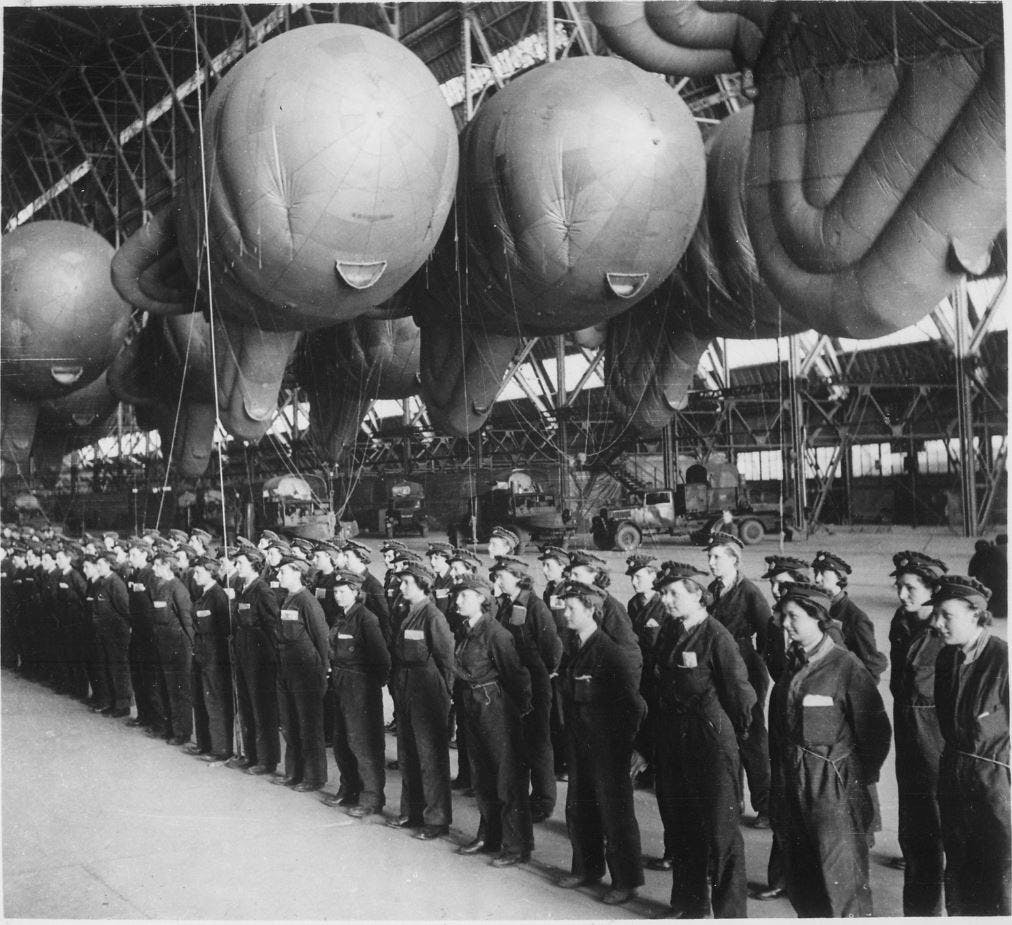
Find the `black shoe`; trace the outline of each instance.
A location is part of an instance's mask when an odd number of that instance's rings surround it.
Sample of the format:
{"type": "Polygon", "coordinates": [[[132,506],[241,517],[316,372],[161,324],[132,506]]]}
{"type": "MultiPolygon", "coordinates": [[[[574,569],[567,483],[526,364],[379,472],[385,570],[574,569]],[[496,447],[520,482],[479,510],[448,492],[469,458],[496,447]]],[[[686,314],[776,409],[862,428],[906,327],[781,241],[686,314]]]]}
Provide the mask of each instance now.
{"type": "Polygon", "coordinates": [[[389,770],[399,770],[399,764],[398,760],[394,759],[386,762],[386,768],[389,770]]]}
{"type": "Polygon", "coordinates": [[[258,764],[247,767],[245,773],[256,776],[261,776],[270,775],[275,773],[275,768],[258,764]]]}
{"type": "Polygon", "coordinates": [[[315,783],[307,781],[302,781],[295,784],[292,788],[294,792],[315,792],[321,789],[324,784],[321,782],[315,783]]]}
{"type": "Polygon", "coordinates": [[[173,746],[180,746],[184,745],[189,742],[189,737],[183,736],[173,736],[167,739],[167,743],[173,746]]]}
{"type": "Polygon", "coordinates": [[[460,790],[469,789],[471,786],[470,780],[462,779],[459,775],[451,781],[451,790],[460,790]]]}
{"type": "Polygon", "coordinates": [[[421,823],[412,819],[408,816],[399,816],[387,820],[386,825],[388,827],[404,829],[405,828],[416,828],[421,826],[421,823]]]}
{"type": "Polygon", "coordinates": [[[111,718],[122,718],[130,716],[130,708],[128,707],[121,708],[112,710],[108,715],[111,718]]]}
{"type": "Polygon", "coordinates": [[[296,777],[291,777],[278,774],[269,778],[269,783],[274,785],[294,787],[300,783],[300,779],[296,777]]]}
{"type": "Polygon", "coordinates": [[[490,866],[498,868],[504,868],[514,866],[520,863],[524,863],[530,860],[529,854],[501,853],[490,861],[490,866]]]}
{"type": "Polygon", "coordinates": [[[160,729],[156,727],[145,729],[145,735],[152,738],[165,740],[167,733],[164,729],[160,729]]]}
{"type": "Polygon", "coordinates": [[[470,855],[480,853],[485,851],[486,843],[484,838],[476,838],[468,843],[459,847],[456,853],[462,855],[470,855]]]}
{"type": "Polygon", "coordinates": [[[209,753],[210,749],[201,746],[195,743],[190,743],[184,746],[183,751],[193,755],[204,755],[209,753]]]}
{"type": "Polygon", "coordinates": [[[230,754],[223,754],[207,753],[195,756],[200,760],[209,764],[219,764],[227,762],[230,758],[230,754]]]}
{"type": "Polygon", "coordinates": [[[618,889],[613,887],[604,894],[601,898],[602,902],[609,905],[622,905],[636,896],[636,888],[624,889],[618,889]]]}
{"type": "Polygon", "coordinates": [[[100,714],[106,716],[110,715],[114,711],[114,707],[112,705],[109,705],[99,708],[92,707],[92,711],[100,714]]]}
{"type": "Polygon", "coordinates": [[[556,885],[563,889],[573,889],[579,887],[597,884],[601,878],[600,876],[590,876],[578,874],[569,874],[556,881],[556,885]]]}
{"type": "Polygon", "coordinates": [[[561,782],[569,782],[569,776],[568,771],[564,770],[559,770],[561,771],[556,771],[555,775],[556,781],[561,782]]]}
{"type": "Polygon", "coordinates": [[[414,838],[421,840],[433,840],[448,834],[449,830],[449,825],[424,825],[419,832],[415,833],[414,838]]]}
{"type": "Polygon", "coordinates": [[[131,718],[124,724],[128,727],[143,727],[147,724],[139,718],[131,718]]]}
{"type": "Polygon", "coordinates": [[[397,729],[397,724],[396,720],[392,720],[390,723],[386,724],[384,728],[386,732],[391,733],[396,733],[397,729]]]}
{"type": "Polygon", "coordinates": [[[658,858],[651,858],[644,863],[645,867],[651,870],[660,871],[670,871],[673,866],[673,858],[665,856],[658,858]]]}
{"type": "Polygon", "coordinates": [[[751,823],[751,827],[755,829],[765,830],[771,828],[769,816],[764,813],[759,813],[751,823]]]}
{"type": "Polygon", "coordinates": [[[349,807],[346,811],[346,815],[358,819],[362,819],[374,814],[377,815],[381,814],[381,809],[378,807],[359,805],[349,807]]]}
{"type": "Polygon", "coordinates": [[[768,901],[778,899],[785,896],[785,890],[781,887],[774,887],[764,890],[759,890],[755,891],[750,894],[751,898],[758,901],[768,901]]]}
{"type": "Polygon", "coordinates": [[[234,756],[225,763],[227,767],[235,769],[245,770],[256,764],[245,756],[234,756]]]}

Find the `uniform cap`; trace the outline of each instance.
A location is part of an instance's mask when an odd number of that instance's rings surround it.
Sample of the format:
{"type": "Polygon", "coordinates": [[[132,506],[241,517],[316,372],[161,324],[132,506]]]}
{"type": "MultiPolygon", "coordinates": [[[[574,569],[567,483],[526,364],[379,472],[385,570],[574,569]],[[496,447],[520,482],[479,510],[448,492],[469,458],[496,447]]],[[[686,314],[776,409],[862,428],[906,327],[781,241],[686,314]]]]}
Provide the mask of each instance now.
{"type": "Polygon", "coordinates": [[[467,550],[460,548],[454,548],[449,558],[449,562],[459,561],[471,569],[475,569],[481,566],[480,560],[467,550]]]}
{"type": "Polygon", "coordinates": [[[264,555],[254,546],[242,546],[235,552],[235,557],[246,557],[252,565],[260,565],[264,560],[264,555]]]}
{"type": "Polygon", "coordinates": [[[547,545],[541,548],[541,555],[537,558],[541,561],[553,559],[564,567],[570,564],[570,555],[566,550],[560,547],[552,545],[547,545]]]}
{"type": "Polygon", "coordinates": [[[435,581],[435,574],[425,565],[418,559],[406,561],[400,573],[401,576],[410,575],[420,582],[424,582],[427,586],[431,586],[435,581]]]}
{"type": "Polygon", "coordinates": [[[658,574],[654,582],[654,589],[659,590],[674,582],[682,580],[691,580],[703,586],[710,576],[693,565],[669,560],[662,563],[658,574]]]}
{"type": "Polygon", "coordinates": [[[193,567],[201,567],[211,571],[217,570],[219,563],[215,558],[208,556],[198,556],[193,563],[193,567]]]}
{"type": "Polygon", "coordinates": [[[191,537],[195,537],[201,541],[205,545],[212,540],[211,534],[207,531],[201,528],[196,528],[191,531],[191,537]]]}
{"type": "Polygon", "coordinates": [[[511,557],[500,557],[489,570],[491,576],[500,571],[507,571],[521,579],[529,576],[528,566],[525,562],[511,557]]]}
{"type": "Polygon", "coordinates": [[[475,574],[468,574],[458,579],[450,590],[455,594],[465,590],[471,590],[477,592],[487,599],[491,599],[493,595],[493,590],[491,585],[486,579],[479,575],[475,574]]]}
{"type": "Polygon", "coordinates": [[[187,543],[189,539],[189,535],[183,530],[173,528],[168,531],[169,538],[180,543],[187,543]]]}
{"type": "Polygon", "coordinates": [[[490,539],[495,538],[501,539],[511,545],[515,548],[519,546],[520,542],[520,538],[517,533],[503,526],[497,525],[492,530],[490,534],[490,539]]]}
{"type": "Polygon", "coordinates": [[[258,547],[252,541],[247,538],[243,536],[236,536],[236,542],[239,547],[250,547],[255,549],[258,547]]]}
{"type": "Polygon", "coordinates": [[[306,560],[293,557],[284,557],[279,565],[279,569],[286,566],[295,570],[304,576],[309,570],[310,566],[306,560]]]}
{"type": "Polygon", "coordinates": [[[105,531],[102,535],[103,539],[119,540],[121,535],[116,531],[105,531]]]}
{"type": "Polygon", "coordinates": [[[401,565],[413,563],[419,563],[422,561],[420,556],[416,553],[406,548],[396,551],[393,561],[395,565],[401,565]]]}
{"type": "Polygon", "coordinates": [[[937,581],[948,569],[947,565],[942,561],[929,557],[919,551],[905,551],[894,554],[893,559],[894,569],[889,576],[897,576],[908,573],[917,575],[931,582],[937,581]]]}
{"type": "Polygon", "coordinates": [[[625,574],[630,577],[643,568],[647,567],[656,568],[652,563],[656,563],[656,557],[647,555],[634,555],[626,558],[627,569],[625,574]]]}
{"type": "Polygon", "coordinates": [[[348,540],[340,547],[342,551],[353,553],[363,564],[368,564],[371,560],[371,552],[370,548],[361,543],[348,540]]]}
{"type": "Polygon", "coordinates": [[[716,546],[735,546],[743,550],[744,545],[741,539],[737,536],[731,533],[724,531],[715,531],[710,534],[705,543],[706,551],[716,546]]]}
{"type": "Polygon", "coordinates": [[[363,577],[357,573],[347,570],[340,570],[335,573],[334,586],[347,586],[357,591],[362,587],[363,581],[363,577]]]}
{"type": "Polygon", "coordinates": [[[767,572],[760,578],[767,579],[772,579],[775,575],[791,571],[797,571],[806,572],[809,567],[809,563],[794,557],[773,555],[764,557],[767,564],[767,572]]]}
{"type": "Polygon", "coordinates": [[[308,554],[314,550],[314,542],[305,538],[297,537],[292,540],[290,545],[293,549],[297,548],[308,554]]]}
{"type": "Polygon", "coordinates": [[[569,552],[569,566],[583,565],[593,568],[602,568],[606,566],[605,560],[585,549],[578,549],[569,552]]]}
{"type": "Polygon", "coordinates": [[[401,541],[392,539],[388,539],[381,545],[380,549],[381,553],[385,553],[389,551],[399,552],[402,551],[407,550],[407,546],[401,541]]]}
{"type": "Polygon", "coordinates": [[[182,543],[174,549],[177,552],[182,552],[186,554],[191,561],[199,555],[196,549],[195,549],[187,543],[182,543]]]}
{"type": "Polygon", "coordinates": [[[291,556],[291,546],[285,541],[279,538],[278,539],[270,541],[269,545],[265,548],[265,551],[274,548],[278,549],[282,554],[284,556],[291,556]]]}
{"type": "Polygon", "coordinates": [[[811,564],[811,568],[815,571],[820,572],[830,570],[835,572],[840,575],[847,575],[851,574],[852,570],[851,566],[841,558],[830,552],[821,550],[817,552],[811,564]]]}
{"type": "Polygon", "coordinates": [[[992,595],[991,590],[976,578],[958,575],[943,575],[937,579],[930,603],[936,606],[948,600],[957,599],[964,600],[975,605],[980,609],[985,609],[992,595]]]}
{"type": "Polygon", "coordinates": [[[94,558],[104,560],[114,567],[117,563],[117,559],[115,553],[109,550],[104,550],[97,553],[94,558]]]}
{"type": "Polygon", "coordinates": [[[260,539],[272,544],[278,542],[282,538],[276,533],[268,529],[261,532],[260,539]]]}
{"type": "Polygon", "coordinates": [[[430,543],[426,551],[426,555],[438,555],[448,559],[452,554],[455,548],[449,543],[444,543],[439,542],[435,543],[430,543]]]}
{"type": "Polygon", "coordinates": [[[830,595],[823,589],[811,582],[792,582],[784,585],[784,591],[778,603],[779,608],[789,600],[799,600],[818,605],[822,610],[827,610],[831,601],[830,595]]]}
{"type": "Polygon", "coordinates": [[[581,597],[590,598],[597,607],[603,605],[605,598],[605,592],[594,586],[574,581],[568,581],[561,586],[556,592],[556,596],[562,599],[570,597],[581,597]]]}

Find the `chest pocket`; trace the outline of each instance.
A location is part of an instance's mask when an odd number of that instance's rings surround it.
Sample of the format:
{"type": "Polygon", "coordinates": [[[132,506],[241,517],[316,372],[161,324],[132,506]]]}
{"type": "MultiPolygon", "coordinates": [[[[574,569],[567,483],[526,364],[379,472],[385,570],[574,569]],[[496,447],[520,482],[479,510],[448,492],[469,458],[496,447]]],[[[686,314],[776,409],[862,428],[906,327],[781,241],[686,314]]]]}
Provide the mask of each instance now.
{"type": "Polygon", "coordinates": [[[200,609],[195,611],[196,623],[197,631],[203,633],[208,633],[212,631],[211,611],[208,609],[200,609]]]}
{"type": "Polygon", "coordinates": [[[333,638],[333,651],[338,661],[352,656],[358,649],[355,634],[338,632],[333,638]]]}
{"type": "Polygon", "coordinates": [[[831,746],[839,740],[844,719],[842,712],[832,697],[824,694],[808,693],[803,696],[801,707],[802,735],[805,745],[816,746],[831,746]]]}
{"type": "Polygon", "coordinates": [[[423,629],[404,629],[401,644],[401,660],[406,665],[422,665],[428,660],[429,652],[423,629]]]}
{"type": "Polygon", "coordinates": [[[526,607],[519,605],[512,605],[509,621],[511,626],[521,627],[526,625],[527,621],[527,611],[526,607]]]}
{"type": "Polygon", "coordinates": [[[592,702],[594,689],[593,679],[592,675],[578,675],[573,677],[573,699],[575,703],[582,704],[587,704],[592,702]]]}
{"type": "Polygon", "coordinates": [[[251,604],[247,602],[239,602],[237,606],[236,617],[238,624],[244,627],[250,627],[254,625],[255,619],[251,604]]]}
{"type": "Polygon", "coordinates": [[[317,600],[326,600],[329,589],[325,588],[317,588],[315,591],[315,596],[317,600]]]}
{"type": "Polygon", "coordinates": [[[295,641],[307,635],[306,630],[300,618],[299,610],[295,608],[283,608],[280,612],[280,638],[284,641],[290,642],[295,641]]]}

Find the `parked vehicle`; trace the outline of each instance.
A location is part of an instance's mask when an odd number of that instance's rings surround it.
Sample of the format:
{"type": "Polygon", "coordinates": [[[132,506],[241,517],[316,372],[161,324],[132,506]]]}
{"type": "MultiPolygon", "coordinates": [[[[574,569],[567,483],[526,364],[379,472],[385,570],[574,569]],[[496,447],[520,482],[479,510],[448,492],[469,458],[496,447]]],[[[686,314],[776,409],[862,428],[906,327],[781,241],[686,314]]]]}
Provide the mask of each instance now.
{"type": "Polygon", "coordinates": [[[663,534],[678,536],[688,535],[693,541],[701,541],[716,528],[735,532],[745,544],[757,544],[767,532],[778,533],[783,528],[778,505],[752,504],[744,479],[734,466],[724,463],[708,465],[696,464],[687,469],[684,483],[671,488],[650,489],[641,494],[630,494],[624,507],[602,510],[592,519],[592,534],[597,548],[630,551],[640,546],[644,536],[663,534]]]}

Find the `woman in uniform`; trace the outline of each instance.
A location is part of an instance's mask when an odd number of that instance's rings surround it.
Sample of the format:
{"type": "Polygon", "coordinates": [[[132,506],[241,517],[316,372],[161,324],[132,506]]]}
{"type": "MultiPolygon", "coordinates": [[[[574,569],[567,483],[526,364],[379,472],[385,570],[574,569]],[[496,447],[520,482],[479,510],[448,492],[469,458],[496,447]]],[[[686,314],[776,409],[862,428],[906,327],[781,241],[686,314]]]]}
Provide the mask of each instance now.
{"type": "Polygon", "coordinates": [[[302,583],[310,565],[304,560],[293,558],[282,561],[277,572],[278,582],[286,594],[279,611],[277,692],[279,714],[286,745],[284,761],[285,773],[271,779],[271,783],[284,784],[299,792],[318,791],[327,782],[327,758],[325,749],[323,700],[329,666],[328,628],[322,607],[302,583]]]}
{"type": "Polygon", "coordinates": [[[868,839],[873,813],[868,787],[876,781],[890,746],[891,727],[874,680],[855,655],[835,643],[825,631],[830,621],[827,595],[815,585],[794,583],[776,605],[790,640],[786,670],[776,682],[770,704],[771,742],[776,755],[771,812],[785,852],[786,892],[799,917],[869,916],[873,914],[868,865],[868,839]]]}
{"type": "Polygon", "coordinates": [[[947,569],[945,564],[914,550],[893,555],[895,586],[900,605],[892,620],[889,633],[891,661],[890,689],[894,699],[894,726],[899,807],[898,832],[904,864],[903,912],[905,916],[937,916],[942,914],[943,850],[937,794],[938,770],[943,743],[934,700],[935,661],[944,644],[931,625],[932,609],[931,600],[933,585],[947,569]]]}
{"type": "Polygon", "coordinates": [[[613,883],[601,899],[610,906],[627,902],[643,882],[640,834],[634,811],[632,784],[629,771],[633,742],[646,708],[638,692],[639,678],[627,655],[600,626],[604,595],[600,589],[574,581],[560,589],[570,634],[562,674],[570,776],[566,807],[567,825],[573,850],[571,874],[558,880],[558,886],[569,889],[599,882],[608,866],[613,883]]]}
{"type": "Polygon", "coordinates": [[[707,587],[713,600],[709,613],[729,631],[739,647],[755,696],[748,733],[739,740],[740,755],[748,785],[751,804],[757,815],[752,824],[758,828],[767,828],[770,779],[770,762],[768,738],[764,710],[770,679],[764,662],[772,613],[769,605],[756,585],[743,575],[741,557],[743,545],[738,536],[718,531],[711,535],[707,544],[708,567],[715,580],[707,587]]]}
{"type": "Polygon", "coordinates": [[[939,766],[938,797],[945,854],[945,898],[947,915],[1009,915],[1012,862],[1010,853],[1009,679],[1008,644],[990,634],[989,590],[978,580],[962,576],[945,576],[939,579],[932,600],[934,608],[933,622],[945,646],[937,659],[935,673],[935,703],[944,744],[939,766]]]}
{"type": "Polygon", "coordinates": [[[738,646],[728,630],[708,615],[709,593],[705,588],[706,574],[686,564],[666,562],[655,583],[669,618],[662,626],[654,654],[657,672],[656,788],[665,833],[666,851],[672,858],[671,912],[685,918],[742,918],[746,916],[746,882],[744,844],[739,826],[740,768],[738,738],[746,733],[756,699],[738,646]]]}
{"type": "Polygon", "coordinates": [[[457,850],[459,854],[493,853],[492,867],[507,867],[528,860],[533,846],[532,818],[528,790],[528,774],[524,764],[522,718],[532,706],[531,678],[518,653],[512,635],[492,616],[493,596],[491,585],[479,576],[469,575],[458,580],[453,589],[457,611],[464,622],[455,651],[454,673],[462,688],[459,722],[467,728],[466,740],[481,819],[478,837],[457,850]]]}

